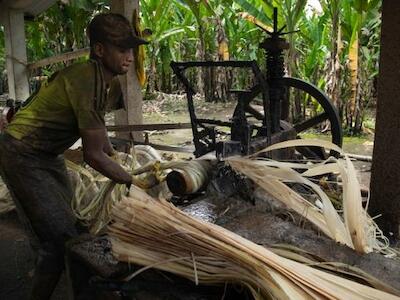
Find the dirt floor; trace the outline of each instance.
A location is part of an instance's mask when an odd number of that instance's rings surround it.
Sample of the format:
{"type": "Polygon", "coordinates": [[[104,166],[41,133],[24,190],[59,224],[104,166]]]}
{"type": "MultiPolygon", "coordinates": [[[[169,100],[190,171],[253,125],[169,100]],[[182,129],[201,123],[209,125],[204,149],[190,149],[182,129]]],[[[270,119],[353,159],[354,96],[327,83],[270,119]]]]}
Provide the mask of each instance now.
{"type": "Polygon", "coordinates": [[[34,257],[27,238],[23,229],[17,220],[15,212],[11,212],[4,215],[0,216],[0,278],[1,285],[0,292],[0,299],[25,299],[30,286],[33,267],[34,257]]]}
{"type": "MultiPolygon", "coordinates": [[[[31,285],[34,266],[35,256],[25,231],[18,219],[17,212],[13,211],[4,215],[0,215],[0,300],[23,300],[28,298],[31,285]]],[[[60,281],[54,294],[52,299],[57,300],[62,300],[67,299],[66,279],[64,275],[60,281]]]]}

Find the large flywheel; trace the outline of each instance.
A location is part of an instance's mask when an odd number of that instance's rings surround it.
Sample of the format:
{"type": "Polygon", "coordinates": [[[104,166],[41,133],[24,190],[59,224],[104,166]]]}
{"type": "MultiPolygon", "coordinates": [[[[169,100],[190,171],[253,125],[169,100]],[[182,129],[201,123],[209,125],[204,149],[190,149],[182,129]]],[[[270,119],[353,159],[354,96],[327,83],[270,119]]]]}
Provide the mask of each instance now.
{"type": "MultiPolygon", "coordinates": [[[[297,78],[283,77],[274,82],[275,85],[279,85],[281,89],[286,91],[282,97],[288,98],[287,92],[300,92],[304,98],[314,99],[320,107],[320,112],[309,118],[296,123],[291,123],[279,119],[275,120],[279,111],[290,111],[290,106],[270,113],[269,118],[274,119],[267,122],[278,122],[279,127],[272,131],[272,135],[280,131],[294,129],[296,133],[296,137],[300,138],[302,134],[319,131],[323,127],[328,128],[331,134],[324,134],[324,139],[328,139],[333,143],[340,147],[342,146],[343,139],[341,123],[337,110],[332,103],[327,95],[320,89],[314,85],[297,78]]],[[[247,92],[247,96],[238,103],[233,115],[233,119],[237,119],[242,114],[240,110],[244,110],[246,114],[246,122],[251,123],[255,120],[261,121],[265,120],[264,108],[256,105],[255,96],[261,92],[260,86],[256,85],[251,91],[247,92]]],[[[327,153],[321,147],[300,147],[296,149],[305,157],[309,159],[323,159],[327,158],[327,153]]],[[[289,105],[289,101],[281,101],[282,105],[289,105]]],[[[279,116],[285,117],[285,113],[280,113],[279,116]]],[[[266,108],[271,110],[271,107],[266,108]]]]}
{"type": "Polygon", "coordinates": [[[342,129],[340,119],[337,110],[324,92],[314,85],[304,81],[300,79],[288,77],[283,77],[281,80],[284,86],[288,88],[294,88],[302,91],[306,93],[316,100],[321,106],[324,111],[311,118],[295,124],[293,124],[294,129],[296,130],[297,134],[304,132],[328,120],[331,133],[331,142],[341,147],[343,140],[342,129]]]}

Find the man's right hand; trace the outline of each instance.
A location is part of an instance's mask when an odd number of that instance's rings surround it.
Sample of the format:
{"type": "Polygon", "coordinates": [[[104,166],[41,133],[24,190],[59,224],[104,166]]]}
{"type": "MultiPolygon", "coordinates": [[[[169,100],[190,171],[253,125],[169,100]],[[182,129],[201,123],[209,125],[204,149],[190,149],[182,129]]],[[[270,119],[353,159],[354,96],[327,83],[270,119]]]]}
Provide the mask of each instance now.
{"type": "Polygon", "coordinates": [[[81,129],[80,134],[82,139],[84,160],[93,168],[105,176],[118,183],[125,184],[131,184],[132,180],[131,175],[124,170],[121,166],[107,155],[104,151],[104,144],[108,142],[106,139],[105,128],[98,129],[81,129]]]}
{"type": "Polygon", "coordinates": [[[157,178],[154,174],[150,174],[145,177],[141,176],[131,176],[132,184],[140,188],[144,189],[148,189],[153,187],[159,183],[159,182],[157,178]]]}

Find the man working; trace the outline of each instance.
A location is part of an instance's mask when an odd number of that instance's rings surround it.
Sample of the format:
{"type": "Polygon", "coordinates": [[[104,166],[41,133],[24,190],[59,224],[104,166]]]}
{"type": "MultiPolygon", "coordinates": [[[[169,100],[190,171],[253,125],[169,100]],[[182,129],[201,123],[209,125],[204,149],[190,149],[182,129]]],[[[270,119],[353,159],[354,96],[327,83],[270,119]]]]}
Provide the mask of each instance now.
{"type": "MultiPolygon", "coordinates": [[[[64,267],[65,242],[79,235],[75,219],[70,207],[70,201],[73,194],[62,155],[65,150],[75,143],[78,138],[82,138],[84,161],[107,177],[121,184],[131,184],[133,178],[122,167],[111,159],[113,149],[107,135],[104,118],[106,111],[123,107],[122,96],[117,75],[125,74],[133,60],[133,49],[146,42],[135,35],[128,21],[121,15],[108,13],[96,15],[87,28],[90,41],[90,61],[73,65],[53,75],[40,89],[37,93],[28,98],[0,138],[0,162],[1,174],[12,194],[22,220],[29,228],[40,244],[31,295],[31,299],[49,299],[59,279],[64,267]]],[[[80,298],[88,299],[86,295],[80,298]]]]}

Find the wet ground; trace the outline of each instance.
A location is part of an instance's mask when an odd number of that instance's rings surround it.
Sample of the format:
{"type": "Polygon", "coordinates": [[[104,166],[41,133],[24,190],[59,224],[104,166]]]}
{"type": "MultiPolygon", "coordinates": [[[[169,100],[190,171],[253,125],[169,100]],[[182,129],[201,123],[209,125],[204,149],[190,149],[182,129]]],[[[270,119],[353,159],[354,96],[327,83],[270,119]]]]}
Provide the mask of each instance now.
{"type": "Polygon", "coordinates": [[[17,220],[14,211],[5,215],[0,216],[0,277],[1,286],[0,295],[0,299],[23,299],[29,290],[33,266],[34,257],[27,238],[20,224],[17,220]]]}

